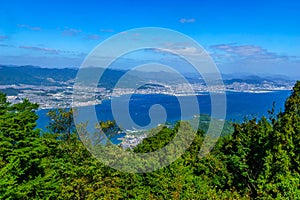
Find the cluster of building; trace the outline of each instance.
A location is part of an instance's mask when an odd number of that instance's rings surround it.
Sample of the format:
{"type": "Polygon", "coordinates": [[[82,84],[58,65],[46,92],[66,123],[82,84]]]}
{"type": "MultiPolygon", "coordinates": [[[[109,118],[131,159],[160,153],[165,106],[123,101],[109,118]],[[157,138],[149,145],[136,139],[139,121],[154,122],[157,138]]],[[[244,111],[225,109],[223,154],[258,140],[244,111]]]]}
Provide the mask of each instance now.
{"type": "Polygon", "coordinates": [[[79,86],[74,90],[72,82],[68,82],[58,85],[53,86],[35,85],[27,85],[23,84],[15,85],[0,85],[0,89],[12,89],[16,91],[16,94],[8,94],[7,98],[10,102],[15,103],[22,101],[22,99],[29,99],[31,102],[38,103],[42,109],[45,108],[72,107],[70,106],[85,106],[99,104],[104,100],[124,95],[133,94],[162,94],[179,96],[180,95],[191,95],[209,92],[227,91],[242,92],[266,92],[280,90],[289,90],[293,87],[293,82],[286,81],[278,82],[276,85],[272,82],[265,81],[261,84],[256,84],[241,82],[234,82],[230,84],[222,85],[216,85],[208,87],[202,83],[196,83],[192,84],[182,83],[170,85],[163,83],[157,83],[157,82],[150,87],[140,88],[121,88],[107,89],[102,87],[98,88],[83,86],[79,86]]]}
{"type": "Polygon", "coordinates": [[[120,145],[123,149],[127,149],[129,148],[131,149],[135,147],[142,142],[143,139],[147,138],[147,134],[145,133],[140,134],[142,133],[140,133],[132,132],[130,133],[125,135],[124,138],[121,138],[122,142],[121,141],[120,145]]]}

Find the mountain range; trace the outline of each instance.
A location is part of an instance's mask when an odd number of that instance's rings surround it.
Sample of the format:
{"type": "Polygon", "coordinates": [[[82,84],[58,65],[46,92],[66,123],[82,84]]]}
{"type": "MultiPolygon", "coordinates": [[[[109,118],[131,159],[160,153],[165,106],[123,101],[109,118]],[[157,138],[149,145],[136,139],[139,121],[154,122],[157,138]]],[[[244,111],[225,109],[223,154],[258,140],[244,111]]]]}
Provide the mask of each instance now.
{"type": "MultiPolygon", "coordinates": [[[[25,66],[14,66],[0,65],[0,85],[16,85],[20,84],[54,86],[73,82],[75,80],[78,70],[74,68],[43,68],[29,65],[25,66]]],[[[177,74],[171,72],[161,71],[145,72],[136,70],[128,72],[127,78],[123,87],[131,87],[136,83],[153,81],[170,84],[180,83],[177,74]]],[[[288,77],[280,75],[269,75],[261,76],[245,74],[222,74],[223,79],[225,84],[230,84],[234,82],[242,82],[252,84],[262,84],[266,81],[270,82],[287,81],[294,81],[288,77]]],[[[96,74],[103,72],[102,77],[98,85],[106,88],[112,88],[123,75],[129,71],[124,70],[114,69],[107,69],[92,67],[83,69],[82,73],[88,81],[90,74],[96,74]]],[[[190,83],[204,83],[202,78],[195,74],[182,74],[190,83]]]]}

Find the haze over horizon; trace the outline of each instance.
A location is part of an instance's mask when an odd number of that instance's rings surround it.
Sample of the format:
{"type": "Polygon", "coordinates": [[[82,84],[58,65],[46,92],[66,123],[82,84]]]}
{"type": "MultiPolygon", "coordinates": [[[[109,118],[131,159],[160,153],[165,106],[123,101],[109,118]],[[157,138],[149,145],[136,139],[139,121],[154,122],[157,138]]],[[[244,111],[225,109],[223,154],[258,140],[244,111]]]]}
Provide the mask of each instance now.
{"type": "MultiPolygon", "coordinates": [[[[157,1],[144,2],[136,1],[129,3],[115,0],[107,2],[97,1],[81,2],[63,1],[36,1],[32,0],[20,2],[14,0],[0,2],[0,64],[9,65],[29,65],[62,68],[67,67],[78,68],[89,53],[101,42],[118,33],[126,34],[126,30],[144,27],[161,27],[175,30],[192,38],[204,47],[208,51],[220,70],[224,74],[238,73],[259,74],[278,74],[299,78],[300,54],[300,28],[296,25],[300,24],[300,2],[296,1],[237,1],[168,1],[161,2],[157,1]]],[[[139,65],[145,60],[160,60],[167,57],[169,65],[176,66],[178,62],[174,57],[157,52],[142,51],[126,55],[117,62],[123,70],[129,65],[139,65]]],[[[194,49],[179,41],[165,45],[172,48],[178,49],[187,54],[195,54],[194,49]]],[[[140,40],[143,35],[128,35],[132,41],[140,40]]]]}

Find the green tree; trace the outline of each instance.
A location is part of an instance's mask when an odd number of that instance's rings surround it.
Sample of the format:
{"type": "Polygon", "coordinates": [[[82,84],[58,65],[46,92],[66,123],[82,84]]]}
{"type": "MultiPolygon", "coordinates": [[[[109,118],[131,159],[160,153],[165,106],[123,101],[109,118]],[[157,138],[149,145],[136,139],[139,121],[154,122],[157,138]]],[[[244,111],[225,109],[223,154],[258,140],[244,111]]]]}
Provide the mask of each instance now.
{"type": "Polygon", "coordinates": [[[100,121],[99,123],[99,127],[95,127],[101,129],[102,132],[105,133],[106,137],[108,137],[110,139],[119,133],[121,130],[120,128],[114,120],[113,121],[107,120],[109,121],[100,121]]]}
{"type": "Polygon", "coordinates": [[[286,101],[284,111],[275,116],[271,116],[270,120],[263,118],[259,120],[255,119],[249,120],[241,124],[234,124],[234,132],[232,136],[222,144],[217,155],[224,154],[223,158],[228,170],[233,176],[232,182],[229,187],[237,188],[240,193],[244,195],[249,195],[253,198],[277,198],[296,199],[300,198],[299,177],[299,151],[300,145],[299,141],[300,133],[300,82],[298,81],[294,87],[291,96],[286,101]]]}
{"type": "Polygon", "coordinates": [[[44,169],[41,164],[41,160],[44,156],[44,147],[41,143],[39,135],[39,130],[34,129],[36,125],[36,119],[38,118],[35,111],[38,107],[38,104],[33,104],[26,100],[21,103],[12,105],[8,103],[5,95],[0,94],[0,167],[0,199],[29,199],[38,193],[42,179],[41,177],[44,173],[44,169]]]}
{"type": "Polygon", "coordinates": [[[52,133],[58,133],[62,135],[62,139],[65,139],[70,140],[71,134],[75,129],[74,120],[74,116],[73,118],[74,113],[74,109],[70,108],[71,109],[64,108],[60,108],[58,109],[54,109],[50,110],[47,114],[50,118],[51,121],[47,127],[52,133]]]}
{"type": "Polygon", "coordinates": [[[264,160],[264,172],[260,178],[260,192],[263,194],[267,194],[275,198],[289,198],[296,199],[300,198],[300,190],[299,186],[300,180],[300,81],[298,81],[293,88],[292,95],[286,99],[284,111],[279,113],[277,117],[277,120],[273,121],[273,132],[269,135],[268,142],[269,143],[264,160]]]}

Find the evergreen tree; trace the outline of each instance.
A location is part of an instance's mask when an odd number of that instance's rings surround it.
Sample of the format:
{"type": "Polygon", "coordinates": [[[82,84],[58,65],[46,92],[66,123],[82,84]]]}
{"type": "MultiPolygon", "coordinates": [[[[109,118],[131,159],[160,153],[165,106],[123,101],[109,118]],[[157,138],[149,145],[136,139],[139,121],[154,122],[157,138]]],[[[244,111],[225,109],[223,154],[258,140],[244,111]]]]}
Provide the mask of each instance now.
{"type": "Polygon", "coordinates": [[[63,140],[64,139],[70,140],[71,134],[75,129],[73,114],[74,116],[74,110],[72,109],[61,108],[57,109],[54,109],[50,110],[47,114],[50,118],[51,121],[47,127],[51,132],[61,134],[63,140]]]}
{"type": "MultiPolygon", "coordinates": [[[[284,111],[276,115],[274,111],[270,119],[264,118],[247,120],[240,124],[234,124],[234,134],[221,137],[212,151],[204,158],[198,155],[205,136],[205,131],[199,130],[189,148],[174,162],[167,166],[152,172],[143,174],[134,174],[121,172],[104,165],[91,155],[79,139],[74,127],[72,110],[62,109],[50,111],[49,115],[52,120],[49,126],[50,133],[40,134],[40,130],[35,129],[37,117],[35,110],[39,107],[26,100],[17,104],[12,105],[8,103],[5,95],[0,92],[0,199],[275,199],[300,199],[300,166],[300,82],[298,81],[294,87],[292,93],[285,103],[284,111]]],[[[180,147],[178,143],[172,142],[179,130],[185,133],[180,139],[187,141],[192,128],[187,123],[179,122],[172,128],[164,126],[156,128],[150,132],[150,136],[133,149],[134,153],[154,152],[170,143],[169,151],[176,153],[180,147]]],[[[117,133],[119,129],[114,122],[98,122],[104,132],[109,135],[117,133]]],[[[150,163],[135,163],[143,169],[150,163]]]]}

